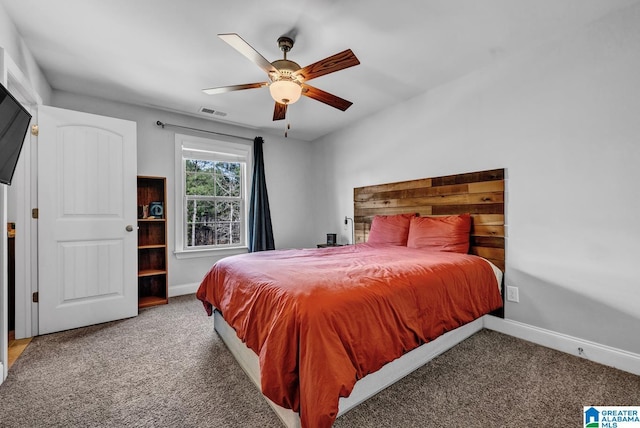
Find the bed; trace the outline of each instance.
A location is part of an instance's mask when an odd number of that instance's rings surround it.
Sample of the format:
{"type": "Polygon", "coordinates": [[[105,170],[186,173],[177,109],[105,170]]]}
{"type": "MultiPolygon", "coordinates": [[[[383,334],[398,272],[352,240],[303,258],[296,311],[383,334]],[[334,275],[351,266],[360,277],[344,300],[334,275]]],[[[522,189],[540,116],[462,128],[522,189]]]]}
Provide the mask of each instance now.
{"type": "Polygon", "coordinates": [[[197,295],[214,319],[214,328],[287,426],[329,427],[338,416],[434,357],[482,328],[481,318],[490,312],[500,316],[502,272],[504,267],[504,170],[486,171],[354,189],[354,220],[357,245],[316,249],[280,250],[229,257],[216,263],[202,281],[197,295]],[[447,232],[445,241],[433,230],[447,232]]]}

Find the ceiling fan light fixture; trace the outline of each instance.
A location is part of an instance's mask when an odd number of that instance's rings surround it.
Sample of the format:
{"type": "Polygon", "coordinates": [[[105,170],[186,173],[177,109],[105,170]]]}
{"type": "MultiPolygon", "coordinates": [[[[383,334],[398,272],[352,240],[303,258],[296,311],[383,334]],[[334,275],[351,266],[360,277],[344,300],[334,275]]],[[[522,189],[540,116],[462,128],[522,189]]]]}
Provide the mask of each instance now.
{"type": "Polygon", "coordinates": [[[301,96],[302,92],[302,87],[297,81],[288,79],[281,79],[273,82],[269,85],[270,93],[273,99],[278,103],[287,105],[297,102],[301,96]]]}
{"type": "MultiPolygon", "coordinates": [[[[267,73],[269,81],[204,89],[205,93],[212,95],[241,90],[259,88],[269,86],[271,95],[275,102],[273,120],[276,121],[285,119],[288,105],[297,102],[302,95],[309,98],[316,100],[334,108],[344,111],[353,104],[349,101],[341,98],[307,84],[309,80],[350,67],[361,64],[354,53],[348,49],[301,68],[296,62],[287,59],[287,55],[294,46],[294,38],[287,36],[281,36],[278,40],[278,45],[283,53],[283,58],[270,62],[237,34],[233,33],[217,34],[220,38],[267,73]]],[[[288,35],[293,36],[296,32],[292,30],[288,35]]]]}

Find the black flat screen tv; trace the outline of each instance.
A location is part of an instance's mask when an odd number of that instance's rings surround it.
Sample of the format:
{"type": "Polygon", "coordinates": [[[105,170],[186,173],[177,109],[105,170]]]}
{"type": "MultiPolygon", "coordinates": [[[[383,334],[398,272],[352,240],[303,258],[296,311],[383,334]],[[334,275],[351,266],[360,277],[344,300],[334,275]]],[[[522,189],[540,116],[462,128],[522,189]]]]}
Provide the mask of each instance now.
{"type": "Polygon", "coordinates": [[[0,86],[0,182],[10,186],[13,176],[31,119],[31,115],[11,94],[1,83],[0,86]]]}

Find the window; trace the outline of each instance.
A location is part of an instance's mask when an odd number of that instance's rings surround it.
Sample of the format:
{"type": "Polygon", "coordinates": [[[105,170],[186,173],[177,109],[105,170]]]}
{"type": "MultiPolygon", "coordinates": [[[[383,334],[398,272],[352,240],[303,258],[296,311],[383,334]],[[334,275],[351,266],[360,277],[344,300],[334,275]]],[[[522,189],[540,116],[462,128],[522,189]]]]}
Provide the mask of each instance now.
{"type": "Polygon", "coordinates": [[[208,255],[208,251],[230,249],[239,249],[246,250],[247,188],[247,174],[251,145],[233,143],[176,134],[176,206],[181,208],[176,223],[176,256],[208,255]]]}
{"type": "Polygon", "coordinates": [[[240,226],[243,217],[241,213],[243,204],[242,193],[242,165],[238,162],[224,162],[185,158],[186,229],[186,248],[193,247],[231,245],[242,245],[240,226]]]}

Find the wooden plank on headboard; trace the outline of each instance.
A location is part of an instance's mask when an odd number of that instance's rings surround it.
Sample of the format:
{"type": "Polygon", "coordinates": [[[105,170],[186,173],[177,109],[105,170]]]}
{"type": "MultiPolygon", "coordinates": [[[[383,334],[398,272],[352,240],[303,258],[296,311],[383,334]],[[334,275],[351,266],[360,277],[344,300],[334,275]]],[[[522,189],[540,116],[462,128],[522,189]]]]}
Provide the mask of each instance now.
{"type": "Polygon", "coordinates": [[[422,216],[434,216],[470,213],[472,217],[471,244],[470,252],[488,259],[504,271],[505,261],[504,169],[482,171],[362,187],[354,189],[354,226],[356,243],[366,242],[372,219],[376,215],[389,215],[403,213],[417,213],[422,216]]]}

